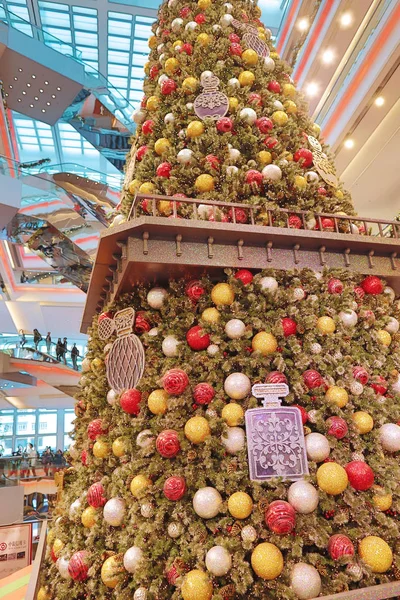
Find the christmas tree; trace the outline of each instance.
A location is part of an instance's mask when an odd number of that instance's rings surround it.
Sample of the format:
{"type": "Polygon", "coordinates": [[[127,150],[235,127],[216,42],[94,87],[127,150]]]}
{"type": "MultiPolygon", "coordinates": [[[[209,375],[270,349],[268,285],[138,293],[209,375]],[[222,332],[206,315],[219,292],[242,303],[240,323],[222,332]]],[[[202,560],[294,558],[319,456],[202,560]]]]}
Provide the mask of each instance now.
{"type": "MultiPolygon", "coordinates": [[[[399,577],[398,539],[399,475],[398,453],[400,449],[399,306],[393,291],[378,276],[357,274],[348,269],[317,271],[305,268],[298,271],[227,269],[224,276],[206,273],[201,277],[137,284],[94,319],[76,407],[75,440],[69,451],[74,465],[65,475],[65,486],[48,539],[48,554],[39,599],[226,600],[236,598],[304,599],[393,581],[399,577]],[[267,384],[283,397],[284,412],[276,404],[263,412],[275,420],[270,430],[261,432],[249,422],[259,401],[256,384],[267,384]]],[[[244,0],[234,2],[170,0],[162,5],[150,46],[144,101],[134,117],[139,126],[129,158],[121,211],[126,219],[138,192],[137,214],[184,219],[193,214],[184,197],[202,199],[201,219],[248,224],[251,213],[244,208],[211,210],[207,201],[220,200],[252,207],[255,224],[270,224],[272,208],[276,226],[287,214],[289,228],[334,229],[335,218],[312,219],[312,212],[354,215],[349,195],[339,186],[328,151],[290,77],[290,72],[276,54],[256,3],[244,0]],[[297,210],[311,211],[305,220],[296,215],[297,210]],[[157,200],[157,194],[174,198],[157,200]]]]}

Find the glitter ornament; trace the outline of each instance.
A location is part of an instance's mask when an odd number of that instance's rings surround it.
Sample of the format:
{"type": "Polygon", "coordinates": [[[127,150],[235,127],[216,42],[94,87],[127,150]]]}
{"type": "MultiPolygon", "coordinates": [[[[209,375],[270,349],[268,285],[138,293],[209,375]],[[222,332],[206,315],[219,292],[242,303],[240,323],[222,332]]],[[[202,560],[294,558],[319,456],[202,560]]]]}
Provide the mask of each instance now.
{"type": "Polygon", "coordinates": [[[278,288],[278,283],[276,279],[273,277],[262,277],[258,282],[262,290],[268,291],[270,293],[274,295],[278,288]]]}
{"type": "Polygon", "coordinates": [[[96,440],[98,436],[105,434],[108,432],[108,428],[104,425],[101,419],[95,419],[89,423],[87,430],[87,433],[90,440],[94,441],[96,440]]]}
{"type": "Polygon", "coordinates": [[[332,333],[335,331],[336,327],[334,321],[331,317],[325,316],[321,317],[317,320],[317,328],[323,335],[327,335],[332,333]]]}
{"type": "Polygon", "coordinates": [[[116,587],[123,577],[124,570],[123,565],[123,559],[122,554],[116,554],[106,559],[102,566],[101,571],[101,579],[105,586],[113,590],[116,587]]]}
{"type": "Polygon", "coordinates": [[[392,505],[393,498],[391,493],[387,493],[384,488],[379,486],[375,485],[371,488],[374,492],[372,499],[374,506],[380,511],[386,511],[390,509],[392,505]]]}
{"type": "Polygon", "coordinates": [[[140,587],[135,591],[133,596],[133,600],[148,600],[148,594],[146,588],[142,587],[140,587]]]}
{"type": "Polygon", "coordinates": [[[305,437],[305,441],[307,454],[309,460],[316,462],[321,462],[325,460],[329,456],[330,452],[330,447],[329,442],[325,436],[321,434],[317,433],[311,433],[305,437]]]}
{"type": "Polygon", "coordinates": [[[266,356],[275,352],[278,346],[277,340],[271,333],[263,332],[259,332],[253,337],[252,342],[252,348],[254,352],[259,352],[262,356],[266,356]]]}
{"type": "Polygon", "coordinates": [[[385,328],[385,330],[389,332],[390,334],[394,334],[398,332],[399,330],[400,325],[399,321],[395,318],[390,316],[387,324],[385,328]]]}
{"type": "Polygon", "coordinates": [[[207,420],[203,417],[199,416],[195,416],[187,421],[184,428],[184,432],[186,437],[191,443],[196,444],[201,444],[209,437],[211,433],[209,425],[207,420]]]}
{"type": "Polygon", "coordinates": [[[255,542],[258,536],[256,529],[252,526],[251,525],[247,525],[241,529],[241,537],[244,543],[250,543],[255,542]]]}
{"type": "Polygon", "coordinates": [[[171,522],[168,526],[167,530],[168,534],[172,539],[176,539],[182,535],[183,530],[181,524],[176,522],[171,522]]]}
{"type": "Polygon", "coordinates": [[[274,533],[281,535],[285,535],[291,532],[295,528],[296,520],[296,514],[294,508],[288,502],[277,500],[270,504],[265,514],[265,521],[269,529],[274,533]]]}
{"type": "Polygon", "coordinates": [[[283,556],[281,552],[275,545],[268,542],[265,542],[258,545],[253,551],[251,557],[251,564],[253,569],[257,576],[265,580],[272,580],[278,578],[282,571],[284,566],[283,556]]]}
{"type": "Polygon", "coordinates": [[[205,350],[210,344],[210,337],[200,325],[197,325],[188,330],[186,337],[187,342],[191,349],[195,351],[205,350]]]}
{"type": "Polygon", "coordinates": [[[154,436],[151,430],[147,429],[139,433],[136,439],[136,445],[143,449],[148,448],[153,444],[154,440],[154,436]]]}
{"type": "Polygon", "coordinates": [[[383,282],[379,277],[373,276],[367,276],[361,283],[361,287],[365,293],[372,295],[378,295],[382,293],[384,289],[383,282]]]}
{"type": "MultiPolygon", "coordinates": [[[[213,593],[213,585],[206,573],[196,568],[185,575],[181,588],[181,593],[183,600],[211,600],[213,593]]],[[[229,14],[224,16],[230,16],[229,14]]]]}
{"type": "Polygon", "coordinates": [[[207,353],[211,356],[215,356],[219,351],[219,346],[215,344],[211,344],[207,349],[207,353]]]}
{"type": "Polygon", "coordinates": [[[390,333],[385,330],[378,330],[376,334],[377,335],[377,339],[383,346],[388,347],[390,346],[392,339],[390,333]]]}
{"type": "Polygon", "coordinates": [[[90,506],[84,510],[81,516],[81,521],[83,526],[87,528],[92,528],[96,523],[98,517],[98,513],[94,507],[90,506]]]}
{"type": "Polygon", "coordinates": [[[164,484],[163,488],[163,492],[166,498],[172,501],[177,501],[183,498],[186,491],[186,483],[184,477],[173,476],[168,478],[167,478],[164,484]]]}
{"type": "Polygon", "coordinates": [[[140,567],[144,557],[143,552],[138,546],[131,546],[125,553],[123,557],[123,565],[126,570],[130,573],[134,573],[140,567]]]}
{"type": "Polygon", "coordinates": [[[93,446],[93,455],[97,458],[102,459],[107,457],[110,453],[110,447],[107,442],[106,442],[102,440],[97,440],[93,446]]]}
{"type": "Polygon", "coordinates": [[[153,505],[150,503],[146,503],[142,505],[141,506],[140,511],[142,516],[145,518],[151,518],[154,514],[155,511],[153,505]]]}
{"type": "Polygon", "coordinates": [[[252,125],[256,122],[257,118],[257,114],[254,109],[247,107],[243,109],[242,109],[239,114],[240,118],[248,125],[252,125]]]}
{"type": "Polygon", "coordinates": [[[379,433],[379,439],[382,446],[385,451],[392,453],[400,451],[400,427],[398,424],[390,423],[386,423],[380,428],[379,433]]]}
{"type": "Polygon", "coordinates": [[[205,519],[210,519],[217,516],[221,509],[223,501],[219,492],[214,487],[203,487],[196,492],[193,498],[193,508],[197,515],[205,519]]]}
{"type": "Polygon", "coordinates": [[[136,389],[129,389],[122,394],[120,398],[120,405],[123,411],[131,415],[137,416],[140,411],[140,405],[142,396],[140,391],[136,389]]]}
{"type": "Polygon", "coordinates": [[[178,434],[175,430],[163,430],[158,436],[156,440],[156,448],[160,455],[165,458],[173,458],[179,453],[181,448],[180,445],[178,434]]]}
{"type": "Polygon", "coordinates": [[[371,569],[373,573],[385,573],[391,568],[393,557],[392,551],[389,545],[381,538],[377,536],[366,536],[359,544],[359,554],[361,558],[365,563],[371,569]]]}
{"type": "Polygon", "coordinates": [[[328,418],[326,422],[328,429],[327,434],[333,436],[338,440],[342,439],[347,435],[348,431],[348,427],[346,421],[340,417],[334,416],[328,418]]]}
{"type": "Polygon", "coordinates": [[[235,298],[234,290],[229,284],[225,283],[217,283],[211,291],[211,298],[213,302],[216,306],[228,306],[232,304],[235,298]]]}
{"type": "Polygon", "coordinates": [[[165,356],[169,358],[178,356],[178,349],[180,343],[182,343],[173,336],[174,335],[170,335],[165,337],[162,343],[162,350],[165,356]]]}
{"type": "Polygon", "coordinates": [[[351,382],[350,387],[350,392],[354,395],[358,396],[362,394],[364,389],[364,386],[360,383],[357,381],[353,381],[355,382],[351,382]]]}
{"type": "Polygon", "coordinates": [[[360,565],[355,563],[349,563],[346,567],[346,573],[350,576],[352,580],[357,582],[361,580],[363,576],[363,571],[360,565]]]}
{"type": "Polygon", "coordinates": [[[89,566],[89,552],[84,550],[76,552],[71,556],[68,567],[68,572],[71,578],[75,581],[81,582],[86,580],[88,576],[89,566]]]}
{"type": "Polygon", "coordinates": [[[342,534],[337,534],[330,537],[328,544],[328,552],[333,560],[337,560],[344,556],[354,556],[355,551],[354,546],[351,540],[346,536],[342,534]]]}
{"type": "Polygon", "coordinates": [[[239,319],[231,319],[226,323],[225,328],[225,332],[230,339],[237,339],[241,338],[244,334],[246,330],[246,326],[244,322],[239,319]]]}
{"type": "Polygon", "coordinates": [[[74,440],[70,445],[68,449],[68,451],[72,459],[77,460],[79,457],[79,451],[76,446],[76,442],[74,440]]]}
{"type": "Polygon", "coordinates": [[[320,466],[317,471],[317,482],[320,489],[330,495],[339,495],[347,488],[348,482],[348,476],[345,469],[335,462],[327,462],[320,466]]]}
{"type": "Polygon", "coordinates": [[[110,525],[114,527],[120,526],[124,520],[126,509],[125,503],[123,499],[119,498],[113,498],[108,500],[104,507],[103,512],[103,517],[105,522],[110,525]]]}
{"type": "Polygon", "coordinates": [[[354,460],[347,464],[345,468],[350,484],[355,490],[360,491],[365,491],[371,488],[374,483],[374,473],[372,469],[364,461],[360,460],[354,460]]]}
{"type": "Polygon", "coordinates": [[[310,349],[312,354],[320,354],[322,350],[322,346],[318,343],[312,343],[310,349]]]}
{"type": "Polygon", "coordinates": [[[361,435],[368,433],[373,429],[374,423],[373,418],[367,412],[363,411],[357,411],[352,415],[352,419],[356,428],[357,432],[361,435]]]}
{"type": "Polygon", "coordinates": [[[357,324],[358,318],[357,313],[353,310],[349,310],[345,311],[340,311],[338,316],[341,321],[345,327],[353,327],[357,324]]]}
{"type": "Polygon", "coordinates": [[[320,593],[322,585],[320,576],[317,569],[313,566],[306,563],[299,563],[295,564],[291,572],[290,583],[292,590],[299,600],[309,600],[317,597],[320,593]]]}
{"type": "Polygon", "coordinates": [[[229,403],[224,407],[222,411],[221,416],[225,421],[229,427],[235,427],[242,424],[244,416],[244,411],[242,407],[238,404],[234,403],[229,403]]]}
{"type": "Polygon", "coordinates": [[[325,396],[325,399],[330,403],[334,404],[342,409],[347,404],[349,399],[347,391],[343,388],[338,386],[332,386],[327,389],[325,396]]]}
{"type": "Polygon", "coordinates": [[[221,437],[222,444],[223,444],[228,454],[234,455],[244,449],[245,443],[245,433],[243,429],[239,427],[228,427],[221,437]]]}
{"type": "Polygon", "coordinates": [[[206,405],[210,403],[213,399],[215,395],[215,391],[211,385],[207,383],[200,383],[196,385],[196,386],[193,392],[193,398],[196,403],[200,405],[206,405]]]}
{"type": "Polygon", "coordinates": [[[68,559],[64,557],[60,557],[57,561],[56,566],[60,574],[63,579],[70,579],[71,577],[69,573],[69,561],[68,559]]]}
{"type": "Polygon", "coordinates": [[[263,179],[267,181],[279,181],[282,177],[282,171],[279,166],[278,166],[274,164],[268,164],[263,168],[262,173],[263,179]]]}
{"type": "Polygon", "coordinates": [[[144,474],[137,474],[132,480],[130,484],[130,490],[133,496],[137,498],[143,495],[144,491],[152,485],[152,480],[144,474]]]}
{"type": "Polygon", "coordinates": [[[165,390],[161,389],[156,389],[158,390],[153,390],[150,394],[148,398],[148,407],[151,413],[157,415],[161,415],[166,413],[168,409],[168,404],[169,394],[165,390]]]}
{"type": "Polygon", "coordinates": [[[80,499],[78,499],[71,503],[71,504],[69,508],[69,516],[72,520],[73,519],[78,516],[82,506],[80,499]]]}
{"type": "Polygon", "coordinates": [[[241,373],[231,373],[225,380],[224,385],[224,389],[226,393],[231,399],[236,400],[242,400],[250,393],[251,389],[251,383],[249,378],[245,374],[241,373]]]}
{"type": "Polygon", "coordinates": [[[163,388],[167,393],[171,395],[178,396],[182,394],[185,390],[189,384],[189,379],[186,373],[181,369],[169,369],[164,375],[162,379],[163,388]]]}
{"type": "Polygon", "coordinates": [[[112,389],[107,393],[107,401],[109,405],[113,406],[117,403],[118,395],[116,391],[112,389]]]}
{"type": "Polygon", "coordinates": [[[295,511],[301,514],[309,514],[318,508],[319,498],[319,494],[312,484],[304,480],[300,480],[293,483],[290,487],[288,493],[288,501],[295,511]]]}
{"type": "Polygon", "coordinates": [[[310,369],[310,370],[305,371],[303,374],[303,378],[304,382],[308,389],[315,389],[322,386],[324,382],[323,383],[323,379],[319,373],[315,370],[310,369]]]}
{"type": "Polygon", "coordinates": [[[228,500],[228,510],[232,516],[236,519],[246,519],[251,513],[253,509],[253,500],[247,493],[243,492],[236,492],[230,496],[228,500]]]}
{"type": "Polygon", "coordinates": [[[91,371],[91,362],[89,358],[87,357],[85,357],[82,361],[81,368],[83,373],[91,371]]]}
{"type": "Polygon", "coordinates": [[[228,550],[222,546],[213,546],[207,553],[205,558],[205,562],[207,570],[215,576],[220,577],[226,575],[230,570],[232,566],[232,559],[230,554],[228,550]]]}

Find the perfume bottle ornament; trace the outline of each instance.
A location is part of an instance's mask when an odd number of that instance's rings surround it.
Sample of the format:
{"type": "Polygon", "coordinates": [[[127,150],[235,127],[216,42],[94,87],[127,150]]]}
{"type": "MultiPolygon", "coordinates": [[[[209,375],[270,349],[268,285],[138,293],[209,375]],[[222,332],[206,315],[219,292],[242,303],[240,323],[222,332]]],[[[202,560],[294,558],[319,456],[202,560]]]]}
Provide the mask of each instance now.
{"type": "Polygon", "coordinates": [[[270,51],[268,46],[259,36],[257,28],[251,25],[242,23],[235,19],[232,22],[232,24],[235,28],[245,32],[242,39],[245,45],[250,49],[254,50],[261,58],[265,58],[270,55],[270,51]]]}
{"type": "Polygon", "coordinates": [[[331,164],[326,156],[322,151],[322,147],[320,143],[317,139],[312,136],[307,136],[308,141],[312,149],[313,153],[313,160],[314,168],[325,182],[335,188],[339,187],[338,186],[338,179],[332,164],[331,164]]]}
{"type": "Polygon", "coordinates": [[[204,90],[195,100],[194,105],[195,114],[202,120],[209,118],[216,120],[226,115],[229,109],[229,100],[227,96],[218,89],[220,82],[219,78],[214,75],[210,70],[201,75],[201,84],[204,90]]]}

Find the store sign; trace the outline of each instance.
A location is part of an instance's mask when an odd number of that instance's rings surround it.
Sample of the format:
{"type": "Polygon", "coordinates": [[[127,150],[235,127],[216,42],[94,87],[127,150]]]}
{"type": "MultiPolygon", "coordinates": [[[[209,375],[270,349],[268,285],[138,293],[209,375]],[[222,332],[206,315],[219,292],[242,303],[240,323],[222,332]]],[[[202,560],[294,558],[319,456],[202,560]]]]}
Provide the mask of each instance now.
{"type": "Polygon", "coordinates": [[[13,525],[0,527],[0,579],[10,575],[19,570],[31,564],[32,560],[32,523],[24,523],[13,525]]]}

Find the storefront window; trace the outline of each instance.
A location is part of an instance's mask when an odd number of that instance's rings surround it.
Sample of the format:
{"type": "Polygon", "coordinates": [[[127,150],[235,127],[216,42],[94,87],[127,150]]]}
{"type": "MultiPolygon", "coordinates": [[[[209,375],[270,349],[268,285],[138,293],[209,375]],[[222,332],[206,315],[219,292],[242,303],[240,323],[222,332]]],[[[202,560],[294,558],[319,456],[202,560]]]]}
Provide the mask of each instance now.
{"type": "Polygon", "coordinates": [[[39,415],[39,421],[38,434],[52,434],[57,432],[57,413],[55,412],[44,413],[40,412],[39,415]]]}
{"type": "Polygon", "coordinates": [[[57,440],[56,435],[52,436],[38,436],[38,441],[37,450],[38,450],[40,454],[42,454],[46,447],[50,446],[53,451],[57,451],[57,440]]]}
{"type": "Polygon", "coordinates": [[[17,412],[17,420],[16,435],[27,435],[36,433],[36,416],[35,412],[31,413],[23,413],[17,412]]]}
{"type": "Polygon", "coordinates": [[[69,433],[74,429],[73,422],[76,418],[76,416],[73,410],[65,410],[64,417],[64,433],[69,433]]]}
{"type": "Polygon", "coordinates": [[[65,434],[67,435],[64,435],[64,451],[68,450],[69,447],[73,441],[69,434],[65,434]]]}
{"type": "Polygon", "coordinates": [[[12,437],[8,438],[0,438],[0,452],[1,456],[5,457],[7,456],[11,456],[13,451],[12,438],[12,437]]]}
{"type": "Polygon", "coordinates": [[[15,446],[14,451],[18,451],[18,448],[21,447],[23,451],[27,451],[28,445],[30,442],[34,447],[35,445],[35,437],[17,437],[15,442],[15,446]]]}
{"type": "Polygon", "coordinates": [[[0,414],[0,434],[3,435],[12,435],[13,433],[14,411],[10,412],[12,413],[5,413],[0,414]]]}

